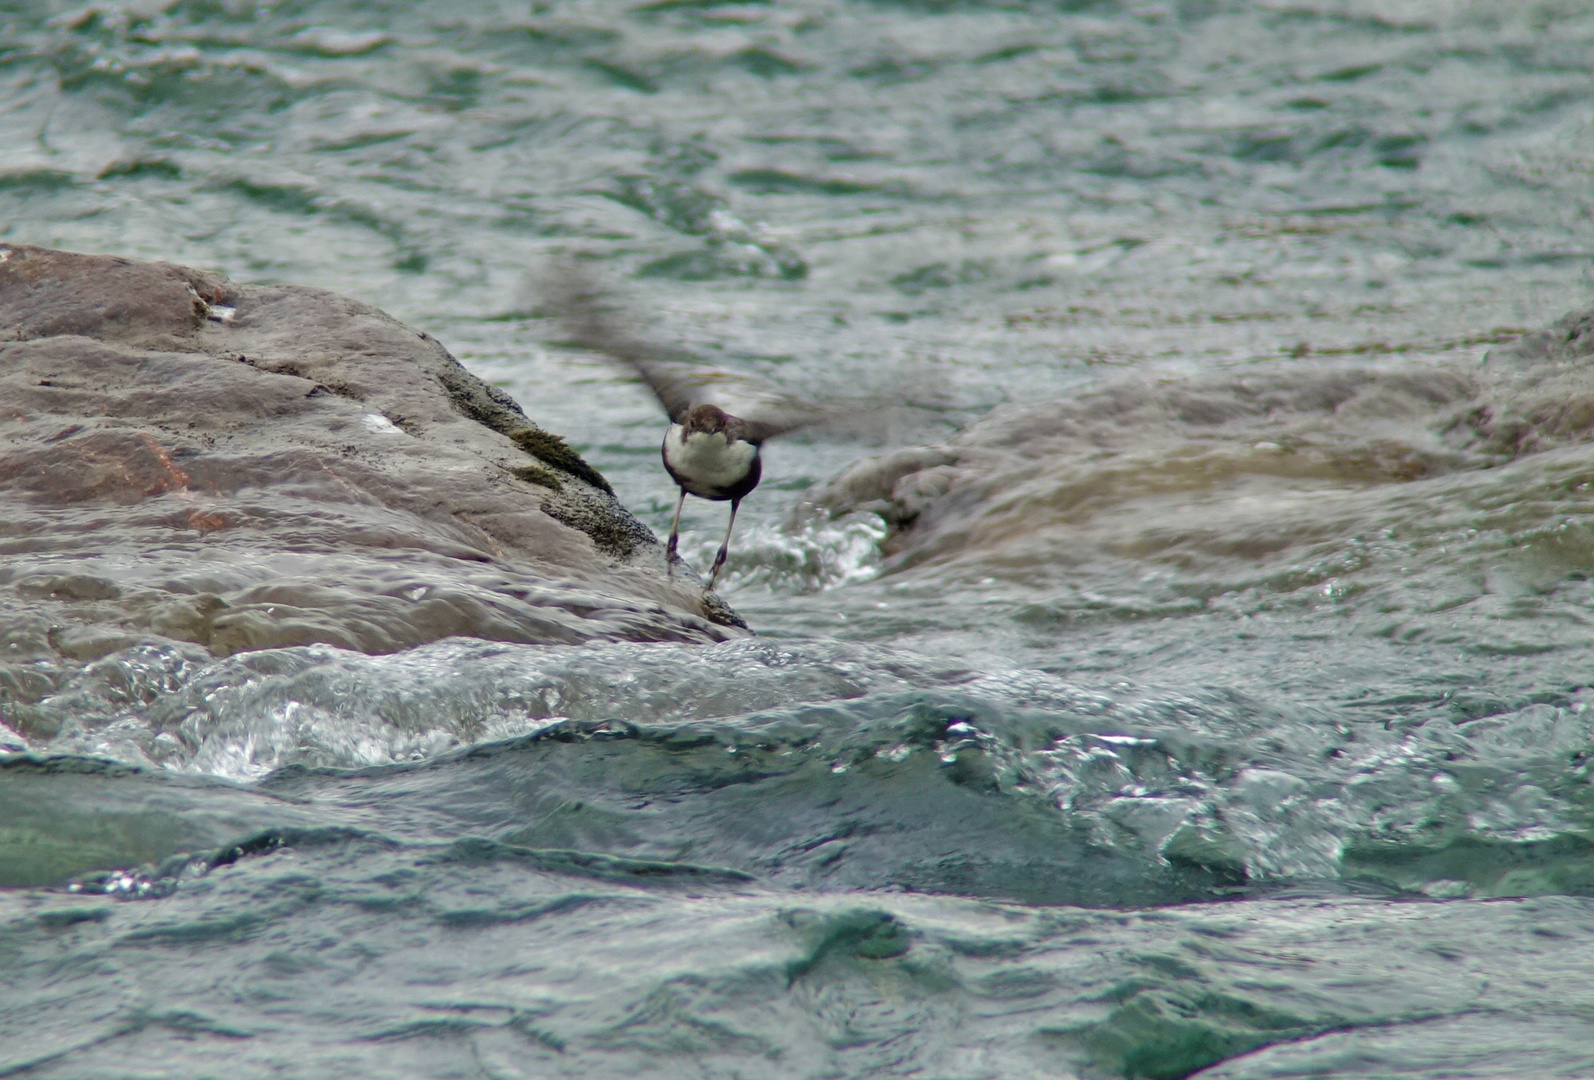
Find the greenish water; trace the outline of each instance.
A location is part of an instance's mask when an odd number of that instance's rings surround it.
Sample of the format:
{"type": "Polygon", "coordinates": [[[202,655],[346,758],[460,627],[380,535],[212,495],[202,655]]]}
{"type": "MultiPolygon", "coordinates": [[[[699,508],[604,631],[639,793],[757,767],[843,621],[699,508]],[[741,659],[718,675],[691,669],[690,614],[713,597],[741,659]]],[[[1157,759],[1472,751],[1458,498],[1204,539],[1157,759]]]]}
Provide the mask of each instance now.
{"type": "MultiPolygon", "coordinates": [[[[1582,371],[1500,346],[1590,300],[1594,6],[1567,2],[542,3],[141,2],[87,6],[0,1],[0,239],[168,260],[352,294],[428,331],[574,444],[657,531],[667,527],[675,491],[657,462],[660,418],[642,390],[571,347],[538,299],[537,277],[555,256],[588,252],[652,338],[804,395],[877,393],[910,399],[865,439],[812,435],[770,445],[763,485],[743,508],[725,594],[761,636],[720,646],[532,646],[453,640],[370,658],[320,645],[211,658],[175,644],[38,663],[6,685],[0,784],[0,1076],[444,1076],[1445,1077],[1594,1076],[1590,485],[1582,371]],[[865,498],[834,479],[855,463],[925,446],[909,482],[865,498]]],[[[723,508],[693,505],[683,551],[705,566],[720,538],[723,508]]],[[[66,559],[7,547],[4,583],[73,570],[66,559]]]]}

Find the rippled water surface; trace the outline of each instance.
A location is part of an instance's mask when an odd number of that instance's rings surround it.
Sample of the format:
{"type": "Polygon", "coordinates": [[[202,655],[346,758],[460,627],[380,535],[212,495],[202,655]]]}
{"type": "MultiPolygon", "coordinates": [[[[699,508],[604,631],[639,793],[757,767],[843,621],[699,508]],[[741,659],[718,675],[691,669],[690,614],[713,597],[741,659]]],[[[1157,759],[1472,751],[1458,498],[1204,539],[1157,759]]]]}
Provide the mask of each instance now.
{"type": "MultiPolygon", "coordinates": [[[[1594,236],[1594,6],[1574,0],[886,2],[156,0],[88,5],[0,0],[0,239],[182,262],[246,281],[315,284],[370,302],[427,331],[582,451],[656,532],[667,528],[675,492],[657,459],[662,420],[644,390],[567,342],[538,285],[553,259],[583,257],[659,344],[802,395],[901,400],[862,429],[771,443],[762,486],[744,506],[722,591],[759,637],[714,645],[546,646],[452,639],[375,657],[317,644],[216,657],[178,641],[41,664],[0,698],[0,1076],[442,1076],[1449,1077],[1594,1076],[1594,719],[1589,692],[1594,625],[1594,390],[1587,323],[1516,342],[1589,302],[1594,236]]],[[[706,567],[721,536],[724,506],[692,504],[682,551],[706,567]]]]}

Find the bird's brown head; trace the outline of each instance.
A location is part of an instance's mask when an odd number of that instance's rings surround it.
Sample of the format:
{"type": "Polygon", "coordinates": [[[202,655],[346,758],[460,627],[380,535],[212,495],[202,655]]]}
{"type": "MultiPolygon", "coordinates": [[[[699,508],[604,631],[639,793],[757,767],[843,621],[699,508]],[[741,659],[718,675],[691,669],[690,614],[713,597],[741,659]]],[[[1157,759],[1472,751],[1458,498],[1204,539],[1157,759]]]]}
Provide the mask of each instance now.
{"type": "Polygon", "coordinates": [[[715,405],[705,403],[694,406],[686,416],[683,426],[687,433],[721,433],[726,430],[730,417],[715,405]]]}

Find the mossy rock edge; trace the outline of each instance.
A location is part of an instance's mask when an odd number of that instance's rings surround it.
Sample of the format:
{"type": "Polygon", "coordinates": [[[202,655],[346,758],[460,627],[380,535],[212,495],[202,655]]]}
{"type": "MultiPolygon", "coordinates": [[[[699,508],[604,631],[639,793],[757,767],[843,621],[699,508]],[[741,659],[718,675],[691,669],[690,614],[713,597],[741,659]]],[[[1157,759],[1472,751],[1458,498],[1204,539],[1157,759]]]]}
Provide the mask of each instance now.
{"type": "Polygon", "coordinates": [[[565,443],[562,437],[537,427],[523,427],[508,433],[509,437],[526,452],[552,466],[590,484],[609,495],[613,495],[613,490],[605,478],[581,458],[579,454],[565,443]]]}

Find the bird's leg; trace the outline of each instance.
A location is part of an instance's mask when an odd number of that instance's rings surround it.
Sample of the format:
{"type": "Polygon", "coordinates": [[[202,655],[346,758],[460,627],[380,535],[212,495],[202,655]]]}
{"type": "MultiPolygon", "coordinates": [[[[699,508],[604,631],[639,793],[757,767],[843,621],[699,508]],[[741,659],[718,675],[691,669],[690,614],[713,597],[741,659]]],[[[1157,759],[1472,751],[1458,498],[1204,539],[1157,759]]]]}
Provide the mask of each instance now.
{"type": "Polygon", "coordinates": [[[682,487],[673,518],[666,550],[667,576],[673,577],[673,564],[676,558],[678,542],[678,526],[687,493],[682,487]]]}
{"type": "Polygon", "coordinates": [[[731,513],[724,540],[718,551],[712,567],[709,585],[709,590],[713,589],[718,574],[727,558],[728,552],[728,547],[740,499],[731,501],[731,513]]]}

